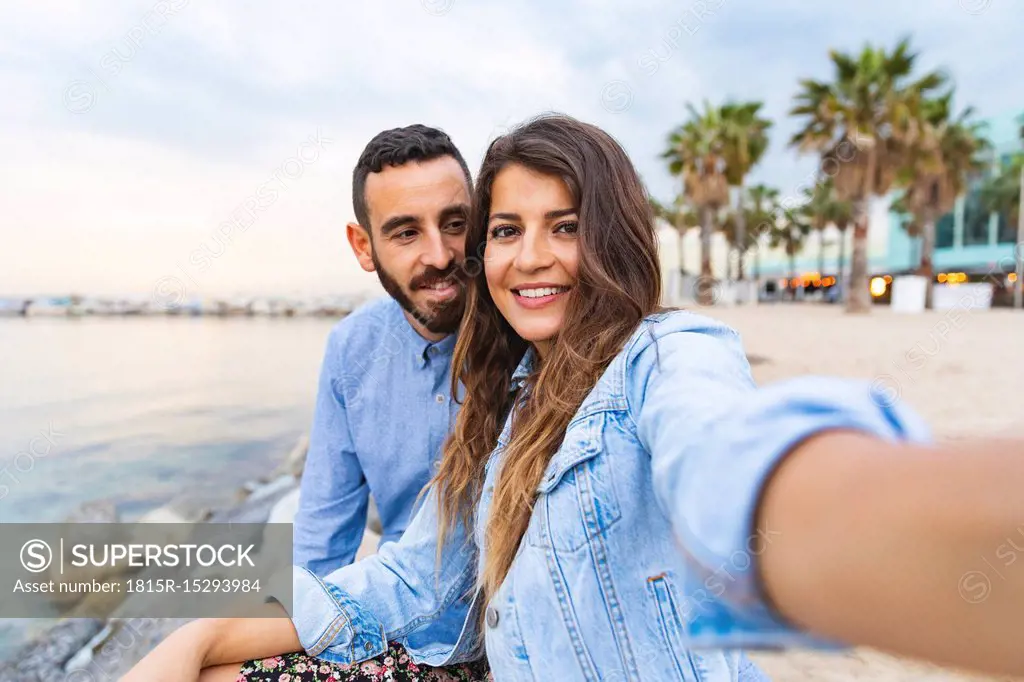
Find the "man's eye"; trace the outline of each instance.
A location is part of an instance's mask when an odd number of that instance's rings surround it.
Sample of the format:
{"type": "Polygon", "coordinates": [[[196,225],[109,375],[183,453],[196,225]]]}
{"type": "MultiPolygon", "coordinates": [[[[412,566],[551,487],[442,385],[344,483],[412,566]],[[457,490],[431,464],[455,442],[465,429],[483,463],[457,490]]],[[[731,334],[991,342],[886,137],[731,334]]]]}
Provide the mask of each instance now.
{"type": "Polygon", "coordinates": [[[407,229],[408,230],[403,230],[395,234],[394,237],[397,239],[409,239],[413,238],[416,234],[415,230],[407,229]]]}
{"type": "Polygon", "coordinates": [[[450,222],[447,226],[447,230],[451,232],[460,232],[466,229],[467,223],[466,221],[461,219],[450,222]]]}

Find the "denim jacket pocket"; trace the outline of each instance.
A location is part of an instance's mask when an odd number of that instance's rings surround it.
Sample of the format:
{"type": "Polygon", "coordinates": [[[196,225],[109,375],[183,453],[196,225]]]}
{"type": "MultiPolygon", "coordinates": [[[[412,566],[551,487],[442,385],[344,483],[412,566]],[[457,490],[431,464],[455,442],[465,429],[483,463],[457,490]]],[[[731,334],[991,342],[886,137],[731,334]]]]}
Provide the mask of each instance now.
{"type": "Polygon", "coordinates": [[[702,682],[705,678],[702,662],[700,655],[685,647],[685,633],[680,598],[674,586],[671,573],[666,573],[647,579],[647,585],[653,608],[652,616],[656,619],[657,628],[665,642],[666,648],[674,663],[678,679],[687,682],[702,682]]]}
{"type": "Polygon", "coordinates": [[[565,551],[576,551],[606,532],[622,516],[607,455],[593,434],[598,430],[597,423],[571,429],[567,434],[562,446],[552,459],[537,490],[539,494],[533,518],[527,532],[528,541],[533,546],[565,551]]]}

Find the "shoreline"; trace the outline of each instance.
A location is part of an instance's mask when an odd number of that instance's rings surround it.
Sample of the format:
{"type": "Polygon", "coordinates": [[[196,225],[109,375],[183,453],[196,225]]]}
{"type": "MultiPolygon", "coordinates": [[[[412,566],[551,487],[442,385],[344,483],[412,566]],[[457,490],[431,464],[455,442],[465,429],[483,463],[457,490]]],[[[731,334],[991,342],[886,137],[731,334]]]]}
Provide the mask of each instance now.
{"type": "MultiPolygon", "coordinates": [[[[53,625],[14,649],[11,655],[0,663],[0,682],[67,682],[71,675],[93,682],[118,679],[166,636],[191,619],[141,618],[119,618],[115,616],[131,598],[127,597],[105,618],[77,618],[72,615],[62,617],[53,625]]],[[[235,502],[218,508],[207,507],[208,498],[183,496],[144,515],[137,522],[144,523],[246,523],[291,522],[308,445],[308,436],[303,435],[269,474],[240,486],[234,493],[235,502]]],[[[74,522],[117,522],[115,504],[110,499],[84,503],[80,510],[70,520],[74,522]]]]}

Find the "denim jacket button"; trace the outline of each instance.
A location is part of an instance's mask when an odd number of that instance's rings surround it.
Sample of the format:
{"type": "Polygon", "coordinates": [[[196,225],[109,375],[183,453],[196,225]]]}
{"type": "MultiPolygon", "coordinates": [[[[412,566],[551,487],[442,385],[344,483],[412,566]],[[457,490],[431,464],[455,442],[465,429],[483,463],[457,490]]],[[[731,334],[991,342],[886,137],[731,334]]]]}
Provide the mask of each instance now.
{"type": "Polygon", "coordinates": [[[494,607],[488,607],[486,613],[486,620],[487,624],[491,629],[496,628],[499,620],[499,615],[497,611],[494,607]]]}
{"type": "Polygon", "coordinates": [[[372,651],[374,645],[370,642],[366,642],[364,646],[365,650],[368,652],[372,651]]]}

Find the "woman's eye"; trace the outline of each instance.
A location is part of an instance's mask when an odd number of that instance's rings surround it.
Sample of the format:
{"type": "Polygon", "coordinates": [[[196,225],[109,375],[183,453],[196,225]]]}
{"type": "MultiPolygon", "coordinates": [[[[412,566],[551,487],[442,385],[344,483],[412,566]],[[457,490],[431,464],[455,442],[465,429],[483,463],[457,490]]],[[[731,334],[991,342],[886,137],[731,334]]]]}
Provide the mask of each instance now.
{"type": "Polygon", "coordinates": [[[490,236],[493,238],[498,239],[510,237],[515,235],[516,229],[515,227],[508,225],[498,225],[491,229],[490,236]]]}
{"type": "Polygon", "coordinates": [[[574,221],[567,222],[561,223],[556,227],[556,231],[558,231],[569,234],[575,234],[578,230],[578,223],[574,221]]]}

